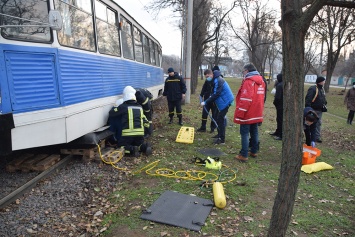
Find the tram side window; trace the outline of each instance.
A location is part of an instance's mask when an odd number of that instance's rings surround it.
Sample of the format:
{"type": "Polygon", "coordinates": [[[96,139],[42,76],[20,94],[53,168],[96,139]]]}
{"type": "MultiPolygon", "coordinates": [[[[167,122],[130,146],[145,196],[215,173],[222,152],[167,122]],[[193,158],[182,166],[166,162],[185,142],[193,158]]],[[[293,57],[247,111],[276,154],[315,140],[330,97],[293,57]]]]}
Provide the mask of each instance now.
{"type": "Polygon", "coordinates": [[[93,21],[91,5],[91,0],[55,0],[55,8],[60,11],[63,19],[63,27],[61,31],[58,31],[58,39],[60,44],[71,47],[78,48],[91,51],[95,51],[95,39],[93,27],[93,21]]]}
{"type": "Polygon", "coordinates": [[[117,26],[116,17],[116,13],[110,9],[102,3],[97,0],[95,4],[96,18],[97,27],[98,47],[100,53],[101,53],[119,56],[121,55],[120,47],[119,34],[117,26]]]}
{"type": "Polygon", "coordinates": [[[144,59],[144,63],[149,64],[151,63],[150,58],[149,42],[148,38],[147,36],[143,34],[143,43],[144,59]]]}
{"type": "Polygon", "coordinates": [[[0,15],[0,25],[15,25],[20,27],[9,27],[1,28],[1,35],[5,38],[10,39],[31,41],[40,42],[49,42],[52,40],[51,37],[50,28],[43,26],[25,26],[28,25],[41,25],[37,22],[48,23],[48,7],[49,5],[48,0],[34,0],[30,1],[26,0],[10,0],[6,1],[0,1],[0,12],[9,16],[0,15]]]}
{"type": "Polygon", "coordinates": [[[154,65],[156,64],[155,55],[155,45],[153,41],[152,40],[148,40],[150,41],[150,52],[151,60],[151,64],[154,65]]]}
{"type": "Polygon", "coordinates": [[[158,45],[155,45],[155,50],[156,48],[155,52],[156,64],[158,66],[160,66],[160,57],[159,59],[160,50],[158,45]]]}
{"type": "Polygon", "coordinates": [[[132,30],[132,26],[131,23],[126,20],[127,19],[122,18],[122,46],[123,56],[126,58],[130,59],[134,59],[133,44],[132,30]]]}
{"type": "Polygon", "coordinates": [[[143,62],[143,51],[142,36],[141,32],[135,26],[134,29],[134,33],[135,51],[135,57],[136,61],[141,62],[143,62]]]}

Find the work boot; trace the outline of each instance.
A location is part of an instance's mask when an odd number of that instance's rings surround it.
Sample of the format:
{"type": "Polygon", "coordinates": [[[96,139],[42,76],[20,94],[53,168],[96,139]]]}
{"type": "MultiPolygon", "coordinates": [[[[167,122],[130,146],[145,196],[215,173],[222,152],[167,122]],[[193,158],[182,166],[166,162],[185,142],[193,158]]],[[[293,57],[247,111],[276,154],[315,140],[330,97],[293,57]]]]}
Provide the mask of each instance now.
{"type": "Polygon", "coordinates": [[[173,122],[173,116],[172,118],[171,116],[168,124],[172,124],[173,122]]]}
{"type": "Polygon", "coordinates": [[[148,156],[152,154],[152,147],[150,142],[145,142],[147,143],[143,143],[141,146],[141,151],[145,153],[147,157],[148,156]]]}
{"type": "Polygon", "coordinates": [[[179,125],[181,125],[182,127],[183,123],[182,120],[182,116],[180,116],[179,119],[179,125]]]}
{"type": "Polygon", "coordinates": [[[139,147],[137,146],[132,146],[132,148],[130,150],[130,154],[135,157],[139,157],[140,155],[139,151],[139,147]]]}
{"type": "Polygon", "coordinates": [[[202,127],[202,125],[198,130],[197,128],[197,132],[206,132],[206,127],[202,127]]]}
{"type": "Polygon", "coordinates": [[[243,157],[243,156],[239,154],[239,156],[238,154],[235,158],[239,161],[244,163],[248,161],[248,158],[247,157],[243,157]]]}
{"type": "Polygon", "coordinates": [[[145,153],[147,157],[148,156],[152,154],[152,147],[151,146],[147,146],[145,153]]]}
{"type": "Polygon", "coordinates": [[[248,155],[249,153],[249,157],[250,156],[254,158],[258,157],[257,156],[257,154],[255,153],[253,153],[249,151],[248,155]]]}
{"type": "Polygon", "coordinates": [[[213,144],[218,145],[220,144],[223,145],[225,144],[225,141],[220,138],[217,138],[213,143],[213,144]]]}

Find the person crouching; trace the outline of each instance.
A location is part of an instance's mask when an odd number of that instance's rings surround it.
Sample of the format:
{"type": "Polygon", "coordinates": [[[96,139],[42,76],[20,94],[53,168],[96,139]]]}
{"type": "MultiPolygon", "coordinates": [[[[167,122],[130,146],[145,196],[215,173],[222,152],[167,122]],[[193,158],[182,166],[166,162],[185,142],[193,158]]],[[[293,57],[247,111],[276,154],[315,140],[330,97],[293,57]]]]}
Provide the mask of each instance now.
{"type": "Polygon", "coordinates": [[[112,108],[109,113],[109,121],[111,130],[118,130],[114,128],[118,128],[122,131],[112,131],[114,132],[118,147],[124,147],[125,153],[133,156],[138,157],[140,153],[138,152],[143,152],[147,155],[152,154],[152,149],[150,144],[144,141],[144,128],[150,126],[149,122],[145,116],[143,112],[142,106],[137,103],[135,94],[136,90],[130,86],[126,86],[123,92],[123,103],[119,105],[112,108]]]}

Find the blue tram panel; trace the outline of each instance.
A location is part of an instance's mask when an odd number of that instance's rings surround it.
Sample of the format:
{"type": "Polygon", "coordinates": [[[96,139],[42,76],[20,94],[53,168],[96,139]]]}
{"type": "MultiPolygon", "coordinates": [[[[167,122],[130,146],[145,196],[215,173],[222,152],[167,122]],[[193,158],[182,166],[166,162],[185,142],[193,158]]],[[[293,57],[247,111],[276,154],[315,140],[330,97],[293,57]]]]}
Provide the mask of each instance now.
{"type": "Polygon", "coordinates": [[[5,57],[6,69],[10,97],[11,109],[14,113],[21,111],[28,111],[53,107],[57,107],[60,103],[56,73],[55,58],[54,54],[23,52],[4,51],[5,57]]]}
{"type": "Polygon", "coordinates": [[[61,86],[61,92],[63,99],[63,105],[69,105],[85,101],[111,96],[116,96],[121,94],[125,86],[130,85],[137,88],[148,88],[154,86],[162,85],[164,82],[162,79],[162,69],[157,67],[153,67],[145,64],[139,63],[129,60],[125,60],[120,58],[108,57],[100,57],[96,55],[73,52],[65,50],[59,50],[59,63],[60,67],[59,72],[59,79],[61,86]]]}
{"type": "Polygon", "coordinates": [[[164,85],[163,71],[160,66],[161,56],[161,47],[151,34],[114,2],[110,0],[90,1],[91,5],[84,3],[89,1],[56,1],[56,5],[52,0],[38,1],[32,1],[30,9],[27,0],[18,0],[18,11],[14,11],[12,5],[13,1],[4,1],[0,13],[4,13],[7,17],[2,16],[0,42],[0,123],[3,131],[0,135],[0,153],[9,151],[69,142],[106,125],[108,113],[122,93],[125,86],[130,85],[136,88],[146,88],[151,91],[155,98],[161,95],[164,85]],[[54,6],[61,14],[63,18],[63,29],[56,31],[39,23],[36,15],[42,15],[49,11],[49,6],[54,6]],[[74,17],[69,17],[77,14],[85,17],[87,21],[74,17]],[[113,37],[108,37],[110,29],[117,35],[113,37]],[[122,49],[117,51],[107,50],[118,46],[122,49]],[[41,25],[28,25],[31,20],[41,25]],[[126,28],[118,28],[118,25],[122,26],[122,22],[126,23],[126,28]],[[131,53],[133,57],[125,58],[127,52],[131,53]],[[31,139],[22,139],[31,133],[31,139]],[[97,8],[87,7],[98,3],[97,8]],[[98,45],[98,49],[94,50],[93,45],[98,45]],[[28,10],[26,15],[19,14],[28,10]],[[26,21],[18,21],[21,17],[26,21]],[[13,29],[12,25],[19,25],[13,29]],[[44,27],[46,32],[41,32],[44,27]]]}

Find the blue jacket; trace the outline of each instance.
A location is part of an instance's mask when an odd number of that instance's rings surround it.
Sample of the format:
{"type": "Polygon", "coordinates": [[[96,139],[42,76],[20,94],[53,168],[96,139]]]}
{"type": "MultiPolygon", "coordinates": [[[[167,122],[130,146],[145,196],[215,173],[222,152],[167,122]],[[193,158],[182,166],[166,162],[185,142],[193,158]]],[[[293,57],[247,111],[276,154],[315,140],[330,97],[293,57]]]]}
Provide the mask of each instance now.
{"type": "Polygon", "coordinates": [[[214,84],[213,92],[211,95],[205,102],[207,104],[214,102],[215,102],[216,105],[219,111],[221,111],[226,108],[232,104],[234,100],[234,96],[227,82],[220,76],[222,74],[218,71],[216,69],[213,73],[214,77],[213,78],[213,86],[214,84]]]}

